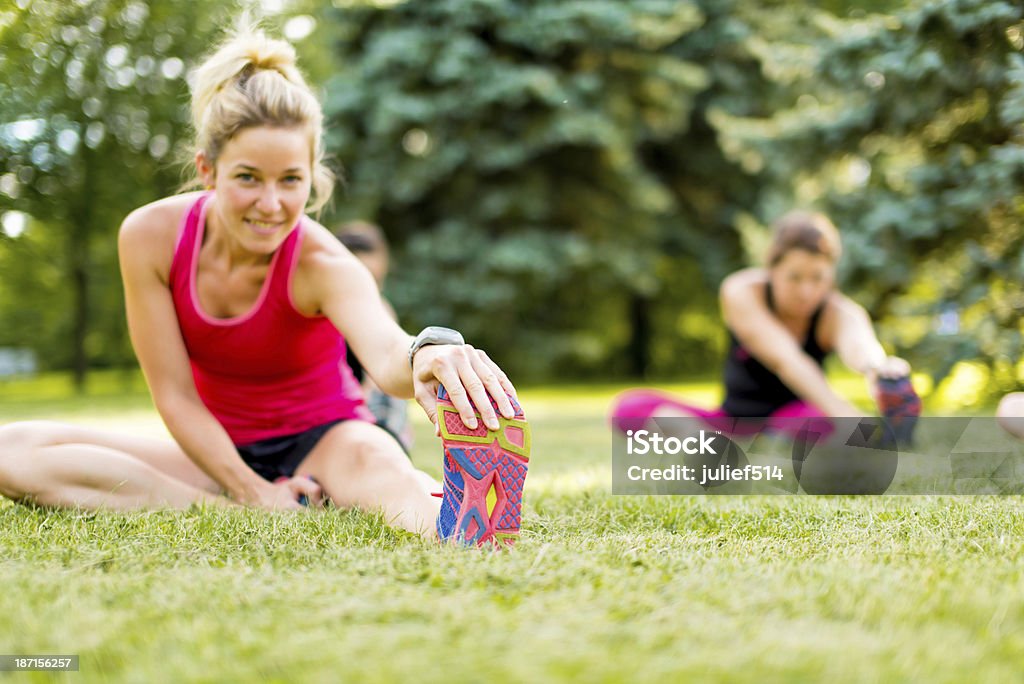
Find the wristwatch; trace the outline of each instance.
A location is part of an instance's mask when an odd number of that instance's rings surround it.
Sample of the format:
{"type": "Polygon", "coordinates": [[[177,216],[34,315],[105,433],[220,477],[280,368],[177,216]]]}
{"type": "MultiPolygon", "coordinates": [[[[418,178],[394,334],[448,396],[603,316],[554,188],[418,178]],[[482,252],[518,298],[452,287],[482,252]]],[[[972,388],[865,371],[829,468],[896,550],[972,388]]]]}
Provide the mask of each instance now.
{"type": "Polygon", "coordinates": [[[410,367],[412,367],[415,354],[423,347],[429,345],[442,345],[446,344],[459,345],[465,344],[463,336],[457,331],[450,328],[438,326],[428,326],[421,331],[414,339],[409,349],[408,355],[410,367]]]}

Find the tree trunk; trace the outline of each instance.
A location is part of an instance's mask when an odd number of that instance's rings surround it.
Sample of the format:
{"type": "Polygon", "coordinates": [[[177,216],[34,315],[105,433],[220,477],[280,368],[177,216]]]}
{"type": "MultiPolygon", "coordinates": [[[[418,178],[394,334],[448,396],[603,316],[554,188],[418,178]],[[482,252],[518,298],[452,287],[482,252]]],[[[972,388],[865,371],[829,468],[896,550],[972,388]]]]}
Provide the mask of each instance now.
{"type": "Polygon", "coordinates": [[[84,394],[88,368],[88,359],[86,347],[86,339],[89,329],[89,260],[90,238],[94,219],[93,202],[97,201],[95,195],[94,168],[94,159],[95,151],[83,144],[81,148],[82,176],[82,184],[77,210],[69,219],[73,224],[69,233],[69,267],[73,292],[72,359],[73,382],[76,393],[84,394]]]}
{"type": "Polygon", "coordinates": [[[632,335],[627,351],[630,365],[629,371],[632,376],[641,379],[645,377],[649,366],[650,360],[651,327],[650,318],[650,299],[638,294],[633,294],[630,301],[630,318],[632,335]]]}
{"type": "MultiPolygon", "coordinates": [[[[74,294],[74,307],[72,345],[73,343],[73,380],[75,391],[80,394],[84,393],[88,366],[88,361],[85,345],[85,341],[88,330],[88,288],[87,259],[85,254],[79,254],[72,257],[76,261],[71,265],[74,294]]],[[[72,244],[77,243],[78,239],[73,239],[72,244]]]]}

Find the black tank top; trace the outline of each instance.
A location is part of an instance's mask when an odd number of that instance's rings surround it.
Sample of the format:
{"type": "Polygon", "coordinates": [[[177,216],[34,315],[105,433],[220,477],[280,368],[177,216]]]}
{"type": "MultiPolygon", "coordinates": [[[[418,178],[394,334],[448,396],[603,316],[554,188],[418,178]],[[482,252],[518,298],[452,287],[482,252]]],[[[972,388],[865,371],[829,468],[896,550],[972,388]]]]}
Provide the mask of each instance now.
{"type": "MultiPolygon", "coordinates": [[[[773,373],[758,361],[740,345],[734,333],[728,329],[730,343],[724,371],[726,395],[721,408],[728,414],[735,417],[766,417],[786,404],[797,400],[797,396],[773,373]]],[[[817,326],[824,308],[824,302],[812,314],[806,338],[801,348],[821,367],[827,354],[817,343],[817,326]]],[[[770,283],[766,283],[767,308],[774,312],[774,304],[770,283]]]]}

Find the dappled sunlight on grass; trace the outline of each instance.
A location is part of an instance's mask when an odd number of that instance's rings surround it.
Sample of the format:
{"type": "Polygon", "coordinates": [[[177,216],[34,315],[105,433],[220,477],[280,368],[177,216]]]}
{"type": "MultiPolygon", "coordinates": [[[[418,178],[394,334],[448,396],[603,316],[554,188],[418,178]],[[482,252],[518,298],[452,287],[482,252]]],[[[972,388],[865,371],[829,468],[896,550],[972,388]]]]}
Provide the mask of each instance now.
{"type": "MultiPolygon", "coordinates": [[[[10,378],[0,379],[0,398],[5,401],[22,400],[60,400],[75,397],[71,373],[43,373],[35,376],[17,376],[10,378]]],[[[84,396],[93,397],[130,396],[147,395],[147,388],[143,377],[137,369],[123,370],[93,370],[87,376],[84,396]]]]}
{"type": "Polygon", "coordinates": [[[127,417],[155,413],[145,382],[140,372],[136,370],[120,371],[94,371],[89,374],[84,392],[76,394],[69,373],[46,373],[30,378],[0,379],[0,423],[16,420],[29,419],[117,422],[127,417]]]}
{"type": "MultiPolygon", "coordinates": [[[[75,394],[69,373],[45,373],[37,376],[0,379],[0,422],[29,418],[77,419],[86,420],[102,417],[105,422],[115,422],[121,413],[133,413],[139,418],[154,411],[144,380],[138,369],[91,371],[84,394],[75,394]]],[[[622,392],[639,387],[675,394],[682,400],[706,408],[718,407],[722,399],[722,388],[718,378],[703,378],[698,380],[675,382],[568,383],[518,387],[520,399],[530,420],[576,417],[605,420],[616,396],[622,392]]],[[[974,364],[957,364],[953,374],[935,390],[928,374],[914,374],[914,384],[925,402],[926,412],[934,414],[979,413],[991,412],[992,407],[983,404],[983,391],[987,378],[985,369],[974,364]]],[[[865,410],[874,411],[865,379],[832,362],[827,368],[829,380],[837,391],[865,410]]],[[[410,417],[417,431],[426,424],[426,418],[414,402],[410,402],[410,417]]]]}
{"type": "Polygon", "coordinates": [[[678,395],[682,399],[709,408],[720,404],[722,392],[720,385],[712,381],[700,381],[688,383],[632,383],[585,385],[581,384],[554,385],[524,388],[519,393],[524,406],[528,409],[528,417],[543,415],[592,415],[606,417],[615,397],[625,391],[637,388],[649,389],[678,395]]]}

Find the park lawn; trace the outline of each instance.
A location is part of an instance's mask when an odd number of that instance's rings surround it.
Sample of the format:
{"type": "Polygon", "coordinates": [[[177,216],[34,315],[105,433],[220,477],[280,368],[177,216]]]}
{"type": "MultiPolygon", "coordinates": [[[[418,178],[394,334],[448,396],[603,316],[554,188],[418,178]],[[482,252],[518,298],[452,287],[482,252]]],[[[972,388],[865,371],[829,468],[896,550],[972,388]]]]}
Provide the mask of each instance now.
{"type": "MultiPolygon", "coordinates": [[[[57,681],[418,681],[677,681],[687,678],[733,682],[857,681],[1019,681],[1024,655],[1024,525],[1020,497],[628,497],[611,495],[610,437],[603,414],[617,387],[525,388],[520,395],[534,426],[534,449],[520,544],[510,554],[442,547],[387,528],[378,517],[357,512],[305,514],[199,510],[126,514],[40,511],[0,502],[0,654],[80,654],[80,672],[56,676],[57,681]]],[[[51,417],[145,433],[164,431],[143,393],[130,390],[71,400],[55,395],[37,404],[0,395],[0,424],[14,418],[51,417]]],[[[416,415],[416,463],[438,476],[439,453],[424,419],[416,415]]],[[[684,388],[696,401],[714,401],[712,385],[684,388]]],[[[13,676],[10,681],[47,680],[38,674],[13,676]]]]}

